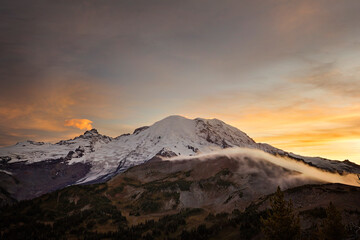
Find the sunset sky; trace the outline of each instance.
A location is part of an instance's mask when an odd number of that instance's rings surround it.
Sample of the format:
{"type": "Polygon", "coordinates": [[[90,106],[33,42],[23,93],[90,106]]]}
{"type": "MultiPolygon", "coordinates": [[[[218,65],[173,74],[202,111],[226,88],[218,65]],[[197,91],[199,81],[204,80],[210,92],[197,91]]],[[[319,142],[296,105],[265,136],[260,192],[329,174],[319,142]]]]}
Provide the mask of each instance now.
{"type": "Polygon", "coordinates": [[[100,133],[115,137],[123,133],[131,132],[138,127],[151,124],[169,115],[176,114],[191,118],[217,118],[240,129],[259,142],[265,142],[282,149],[304,155],[325,157],[340,160],[349,159],[360,164],[360,0],[299,1],[183,0],[168,0],[66,1],[2,0],[0,7],[0,146],[8,146],[27,139],[54,142],[58,140],[71,138],[95,126],[100,133]]]}

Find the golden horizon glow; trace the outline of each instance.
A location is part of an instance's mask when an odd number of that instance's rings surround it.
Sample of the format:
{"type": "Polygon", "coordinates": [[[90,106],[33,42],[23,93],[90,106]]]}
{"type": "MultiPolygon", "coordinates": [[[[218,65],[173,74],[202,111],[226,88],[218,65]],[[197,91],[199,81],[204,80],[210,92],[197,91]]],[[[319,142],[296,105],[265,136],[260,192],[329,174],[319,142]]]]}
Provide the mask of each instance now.
{"type": "Polygon", "coordinates": [[[264,111],[253,115],[244,116],[238,121],[232,123],[241,130],[246,129],[246,133],[256,141],[270,144],[280,149],[302,155],[323,157],[334,160],[343,160],[347,159],[360,164],[360,114],[354,114],[354,107],[343,108],[343,113],[336,115],[330,111],[328,115],[318,110],[308,110],[309,115],[305,114],[293,115],[293,111],[269,112],[264,111]]]}

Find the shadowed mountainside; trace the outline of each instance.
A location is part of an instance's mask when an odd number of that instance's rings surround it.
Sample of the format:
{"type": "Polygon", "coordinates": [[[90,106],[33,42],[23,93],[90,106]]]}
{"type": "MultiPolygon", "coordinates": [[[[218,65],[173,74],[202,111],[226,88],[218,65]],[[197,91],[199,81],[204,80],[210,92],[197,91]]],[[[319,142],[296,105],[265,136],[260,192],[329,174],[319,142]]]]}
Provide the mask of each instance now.
{"type": "Polygon", "coordinates": [[[322,220],[324,209],[331,201],[340,208],[346,218],[345,224],[356,223],[360,218],[358,200],[360,196],[360,188],[340,184],[308,185],[310,183],[319,183],[318,180],[304,178],[301,173],[289,170],[260,159],[252,159],[245,155],[236,159],[225,157],[203,160],[196,159],[163,161],[158,156],[144,164],[136,166],[117,176],[106,183],[82,186],[73,186],[1,209],[1,220],[0,228],[4,239],[36,236],[41,239],[63,237],[67,238],[80,237],[98,239],[102,238],[143,239],[249,239],[256,238],[260,233],[260,216],[265,217],[269,194],[275,191],[277,184],[288,190],[284,192],[286,199],[292,199],[296,211],[300,216],[304,233],[312,231],[310,227],[322,220]]]}

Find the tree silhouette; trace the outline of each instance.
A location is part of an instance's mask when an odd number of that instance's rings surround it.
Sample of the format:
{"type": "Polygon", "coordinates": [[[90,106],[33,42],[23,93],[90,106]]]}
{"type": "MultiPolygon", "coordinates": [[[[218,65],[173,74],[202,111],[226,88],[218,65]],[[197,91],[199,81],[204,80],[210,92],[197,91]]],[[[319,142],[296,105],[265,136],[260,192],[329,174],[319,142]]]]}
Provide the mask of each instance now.
{"type": "Polygon", "coordinates": [[[291,200],[289,201],[284,200],[284,195],[279,186],[276,192],[270,199],[271,208],[268,212],[268,217],[265,219],[261,218],[262,227],[262,231],[266,239],[275,240],[288,240],[295,239],[299,236],[300,232],[300,226],[299,219],[293,212],[293,208],[291,200]]]}
{"type": "Polygon", "coordinates": [[[322,227],[320,229],[320,239],[327,240],[339,240],[344,239],[345,233],[345,229],[343,224],[342,223],[342,218],[341,214],[332,203],[331,201],[328,207],[327,206],[326,212],[327,216],[323,223],[322,227]]]}

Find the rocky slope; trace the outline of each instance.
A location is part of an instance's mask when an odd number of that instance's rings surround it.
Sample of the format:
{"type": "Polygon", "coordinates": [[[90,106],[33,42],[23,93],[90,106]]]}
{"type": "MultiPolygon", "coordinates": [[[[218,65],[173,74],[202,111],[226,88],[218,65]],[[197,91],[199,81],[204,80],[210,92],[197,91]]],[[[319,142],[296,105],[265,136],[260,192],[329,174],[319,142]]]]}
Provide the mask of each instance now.
{"type": "Polygon", "coordinates": [[[266,217],[269,195],[280,185],[285,191],[285,199],[292,199],[296,213],[300,215],[303,235],[313,231],[312,226],[322,221],[324,210],[331,200],[342,211],[345,225],[357,224],[360,219],[358,208],[358,200],[360,196],[360,188],[339,184],[315,184],[322,180],[304,177],[302,173],[283,168],[262,158],[244,154],[235,158],[222,156],[206,159],[202,158],[166,160],[156,157],[145,163],[134,167],[116,176],[106,183],[81,186],[72,186],[11,207],[0,209],[0,230],[4,239],[21,239],[25,237],[34,237],[42,239],[56,238],[131,239],[260,239],[260,217],[266,217]]]}

